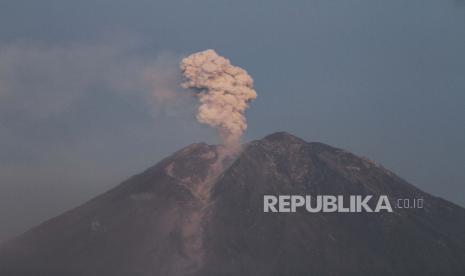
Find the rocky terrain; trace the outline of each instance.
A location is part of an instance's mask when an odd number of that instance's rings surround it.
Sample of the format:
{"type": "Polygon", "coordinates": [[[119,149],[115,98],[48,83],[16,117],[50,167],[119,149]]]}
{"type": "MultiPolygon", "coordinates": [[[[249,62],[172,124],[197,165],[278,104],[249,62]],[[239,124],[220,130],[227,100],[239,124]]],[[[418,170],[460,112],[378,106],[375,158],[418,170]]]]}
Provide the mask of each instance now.
{"type": "Polygon", "coordinates": [[[201,143],[188,146],[143,172],[130,178],[114,188],[79,207],[43,223],[0,247],[0,275],[17,276],[87,276],[254,275],[465,275],[465,209],[444,200],[425,193],[376,163],[343,150],[320,143],[309,143],[287,133],[279,132],[246,144],[237,156],[232,157],[224,148],[201,143]],[[425,207],[418,209],[394,209],[393,213],[309,213],[303,210],[293,213],[263,213],[263,195],[281,195],[388,195],[390,199],[405,198],[423,198],[425,207]]]}

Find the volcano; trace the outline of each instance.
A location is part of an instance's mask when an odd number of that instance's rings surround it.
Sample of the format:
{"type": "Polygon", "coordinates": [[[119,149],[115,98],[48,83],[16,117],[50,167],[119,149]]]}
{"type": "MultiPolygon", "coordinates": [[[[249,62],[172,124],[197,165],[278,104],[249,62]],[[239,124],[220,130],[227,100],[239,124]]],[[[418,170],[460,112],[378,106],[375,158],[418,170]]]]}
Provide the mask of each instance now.
{"type": "Polygon", "coordinates": [[[465,209],[420,190],[377,163],[343,150],[320,143],[310,143],[284,132],[279,132],[244,145],[240,153],[232,158],[223,147],[199,143],[188,146],[143,172],[130,178],[111,190],[74,209],[54,218],[3,244],[0,249],[0,276],[103,276],[240,275],[465,275],[465,209]],[[367,213],[310,213],[300,209],[294,213],[264,213],[263,195],[386,195],[391,199],[422,198],[423,208],[393,208],[393,212],[367,213]]]}

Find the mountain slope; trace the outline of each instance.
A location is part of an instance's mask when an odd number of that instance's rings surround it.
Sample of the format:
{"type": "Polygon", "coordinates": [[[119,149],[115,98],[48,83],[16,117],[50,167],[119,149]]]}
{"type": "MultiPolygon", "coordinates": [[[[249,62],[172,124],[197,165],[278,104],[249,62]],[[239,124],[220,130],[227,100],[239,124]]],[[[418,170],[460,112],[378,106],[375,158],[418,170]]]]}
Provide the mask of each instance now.
{"type": "Polygon", "coordinates": [[[222,147],[203,144],[193,144],[179,151],[148,170],[129,179],[110,191],[69,212],[50,220],[0,247],[0,275],[22,276],[95,275],[354,275],[372,274],[385,275],[465,275],[465,209],[425,193],[373,162],[356,156],[348,152],[319,143],[308,143],[287,133],[276,133],[245,145],[243,151],[233,160],[222,147]],[[295,213],[263,213],[263,198],[264,194],[279,195],[387,195],[391,198],[424,198],[424,209],[394,209],[394,213],[308,213],[301,210],[295,213]]]}
{"type": "Polygon", "coordinates": [[[318,143],[308,143],[285,133],[277,133],[250,144],[242,155],[225,173],[216,185],[212,196],[215,206],[208,232],[210,254],[204,271],[210,275],[463,275],[465,256],[465,216],[464,209],[438,198],[426,194],[375,163],[342,150],[318,143]],[[263,199],[264,194],[339,195],[380,195],[385,194],[392,198],[424,198],[425,205],[423,209],[395,209],[393,213],[315,213],[299,212],[291,214],[263,213],[263,199]]]}
{"type": "Polygon", "coordinates": [[[197,249],[192,248],[192,242],[186,243],[195,233],[188,229],[202,207],[202,201],[196,197],[195,192],[208,179],[210,167],[217,160],[217,147],[201,144],[194,144],[165,159],[155,166],[138,175],[134,176],[108,192],[73,210],[46,222],[5,245],[0,252],[0,275],[114,275],[176,275],[178,269],[189,271],[195,268],[195,258],[190,258],[189,254],[197,249]]]}

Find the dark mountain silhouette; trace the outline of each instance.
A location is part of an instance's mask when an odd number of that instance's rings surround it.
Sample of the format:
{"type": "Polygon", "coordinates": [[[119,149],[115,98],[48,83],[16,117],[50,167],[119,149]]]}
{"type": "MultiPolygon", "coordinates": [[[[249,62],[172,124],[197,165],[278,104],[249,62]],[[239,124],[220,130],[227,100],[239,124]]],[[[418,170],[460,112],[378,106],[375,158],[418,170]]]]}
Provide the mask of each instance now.
{"type": "Polygon", "coordinates": [[[465,275],[465,209],[421,191],[378,164],[345,151],[319,143],[308,143],[292,135],[281,132],[247,144],[236,158],[230,158],[223,147],[193,143],[140,174],[132,177],[115,188],[77,208],[50,220],[6,243],[0,249],[0,275],[17,276],[65,276],[232,275],[465,275]],[[424,209],[394,209],[394,213],[310,213],[300,210],[295,213],[263,213],[263,197],[270,195],[387,195],[391,198],[424,198],[424,209]]]}

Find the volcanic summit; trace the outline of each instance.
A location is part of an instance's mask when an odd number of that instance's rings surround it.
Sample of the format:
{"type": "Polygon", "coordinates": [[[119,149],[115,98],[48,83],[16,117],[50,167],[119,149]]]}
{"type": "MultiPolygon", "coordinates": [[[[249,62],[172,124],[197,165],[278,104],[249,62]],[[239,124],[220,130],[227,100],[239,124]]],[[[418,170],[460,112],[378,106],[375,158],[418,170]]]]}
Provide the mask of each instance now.
{"type": "Polygon", "coordinates": [[[243,145],[240,154],[230,157],[223,147],[198,143],[185,147],[147,170],[130,178],[109,191],[72,210],[51,219],[0,246],[0,275],[17,276],[86,276],[255,275],[465,275],[465,209],[422,191],[379,164],[346,151],[320,143],[308,142],[284,132],[278,132],[243,145]],[[390,198],[423,198],[424,208],[412,209],[396,209],[391,213],[310,213],[302,211],[294,213],[263,213],[263,195],[386,195],[390,198]]]}

